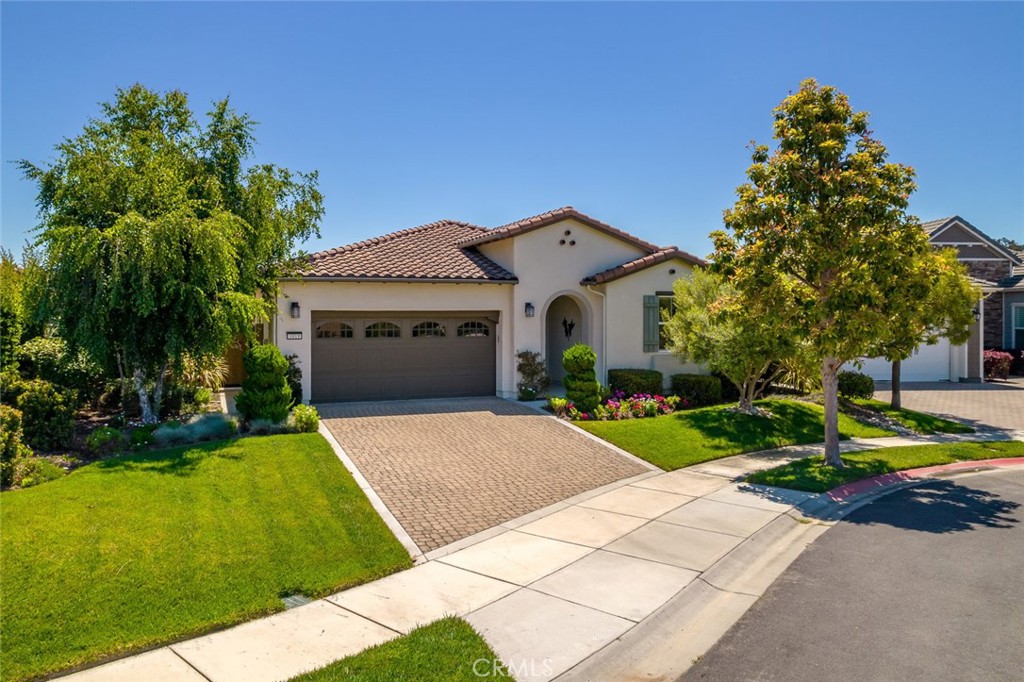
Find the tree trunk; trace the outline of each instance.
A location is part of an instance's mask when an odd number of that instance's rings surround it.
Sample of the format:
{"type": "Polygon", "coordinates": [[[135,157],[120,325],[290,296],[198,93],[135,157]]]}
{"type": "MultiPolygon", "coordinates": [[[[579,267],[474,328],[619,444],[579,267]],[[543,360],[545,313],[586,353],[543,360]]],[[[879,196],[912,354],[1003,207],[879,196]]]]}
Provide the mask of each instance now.
{"type": "Polygon", "coordinates": [[[152,409],[155,415],[156,421],[159,421],[159,417],[160,413],[166,373],[167,373],[167,365],[166,362],[161,370],[155,384],[152,396],[152,409]]]}
{"type": "Polygon", "coordinates": [[[739,386],[739,394],[738,407],[739,411],[746,413],[752,413],[753,409],[752,401],[751,397],[753,392],[752,387],[753,382],[749,379],[739,386]]]}
{"type": "Polygon", "coordinates": [[[145,424],[154,424],[158,422],[157,416],[154,412],[152,406],[149,393],[146,388],[145,376],[141,370],[137,369],[133,371],[133,378],[136,391],[139,399],[142,422],[145,424]]]}
{"type": "Polygon", "coordinates": [[[891,399],[890,406],[894,409],[901,409],[901,389],[900,385],[901,367],[901,360],[899,359],[892,362],[891,389],[891,399]]]}
{"type": "Polygon", "coordinates": [[[844,464],[840,458],[838,420],[838,373],[841,363],[836,357],[826,356],[822,362],[822,384],[824,396],[825,426],[825,464],[837,468],[844,468],[844,464]]]}

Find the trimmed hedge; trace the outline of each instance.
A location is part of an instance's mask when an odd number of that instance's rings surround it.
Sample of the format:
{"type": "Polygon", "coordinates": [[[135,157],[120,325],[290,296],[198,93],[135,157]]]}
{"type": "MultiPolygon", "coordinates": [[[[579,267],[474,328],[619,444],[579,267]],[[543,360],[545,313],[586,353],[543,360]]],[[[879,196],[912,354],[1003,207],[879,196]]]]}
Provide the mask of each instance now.
{"type": "Polygon", "coordinates": [[[664,392],[664,377],[661,371],[646,369],[608,369],[608,381],[610,389],[622,391],[628,396],[639,394],[657,395],[664,392]]]}
{"type": "Polygon", "coordinates": [[[676,374],[671,376],[671,384],[673,393],[686,401],[689,407],[699,407],[717,404],[722,402],[722,381],[717,377],[708,375],[688,374],[676,374]]]}
{"type": "Polygon", "coordinates": [[[22,414],[22,424],[25,440],[33,449],[48,450],[69,446],[74,433],[74,416],[77,408],[74,391],[62,392],[52,383],[37,379],[25,383],[23,390],[17,399],[17,407],[22,414]]]}
{"type": "Polygon", "coordinates": [[[850,371],[843,371],[838,374],[838,394],[842,397],[849,399],[857,398],[864,399],[869,399],[873,397],[875,389],[875,384],[873,379],[869,376],[862,373],[850,371]]]}

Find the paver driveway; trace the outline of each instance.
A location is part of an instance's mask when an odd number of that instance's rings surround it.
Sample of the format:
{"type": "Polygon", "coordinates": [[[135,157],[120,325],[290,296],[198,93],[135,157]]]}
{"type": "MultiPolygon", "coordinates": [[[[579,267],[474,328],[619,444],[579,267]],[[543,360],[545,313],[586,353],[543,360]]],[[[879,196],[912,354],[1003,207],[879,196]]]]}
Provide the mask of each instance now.
{"type": "Polygon", "coordinates": [[[525,406],[497,398],[470,398],[466,399],[333,404],[317,405],[324,423],[421,550],[427,552],[580,493],[651,470],[644,465],[525,406]]]}
{"type": "MultiPolygon", "coordinates": [[[[954,418],[978,427],[986,426],[1009,430],[1024,430],[1024,379],[1016,377],[1007,382],[1000,382],[972,384],[941,382],[904,382],[901,388],[903,407],[954,418]]],[[[879,382],[875,397],[886,402],[890,400],[889,382],[879,382]]]]}

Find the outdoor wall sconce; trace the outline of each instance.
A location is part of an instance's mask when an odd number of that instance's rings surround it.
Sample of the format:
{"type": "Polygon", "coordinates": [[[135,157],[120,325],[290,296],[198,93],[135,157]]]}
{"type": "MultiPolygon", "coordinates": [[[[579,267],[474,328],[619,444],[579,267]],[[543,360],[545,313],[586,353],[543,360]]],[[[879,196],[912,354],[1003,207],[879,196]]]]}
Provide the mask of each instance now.
{"type": "Polygon", "coordinates": [[[528,301],[525,305],[525,316],[529,318],[534,317],[535,313],[535,308],[533,304],[528,301]]]}
{"type": "Polygon", "coordinates": [[[300,310],[300,304],[294,300],[290,305],[290,316],[293,318],[299,318],[301,313],[300,310]]]}
{"type": "Polygon", "coordinates": [[[975,322],[979,322],[981,317],[981,313],[979,308],[977,307],[972,308],[972,312],[975,322]]]}

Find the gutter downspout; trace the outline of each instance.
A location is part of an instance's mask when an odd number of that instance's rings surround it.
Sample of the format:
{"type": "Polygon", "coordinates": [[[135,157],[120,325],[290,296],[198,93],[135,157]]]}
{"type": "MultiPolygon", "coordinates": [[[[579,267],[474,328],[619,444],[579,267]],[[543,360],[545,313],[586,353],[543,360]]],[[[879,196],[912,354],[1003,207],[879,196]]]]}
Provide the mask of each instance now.
{"type": "Polygon", "coordinates": [[[602,339],[601,369],[602,385],[607,387],[607,301],[606,294],[595,289],[593,285],[587,285],[587,289],[593,293],[601,297],[602,301],[602,327],[601,325],[602,339]]]}

